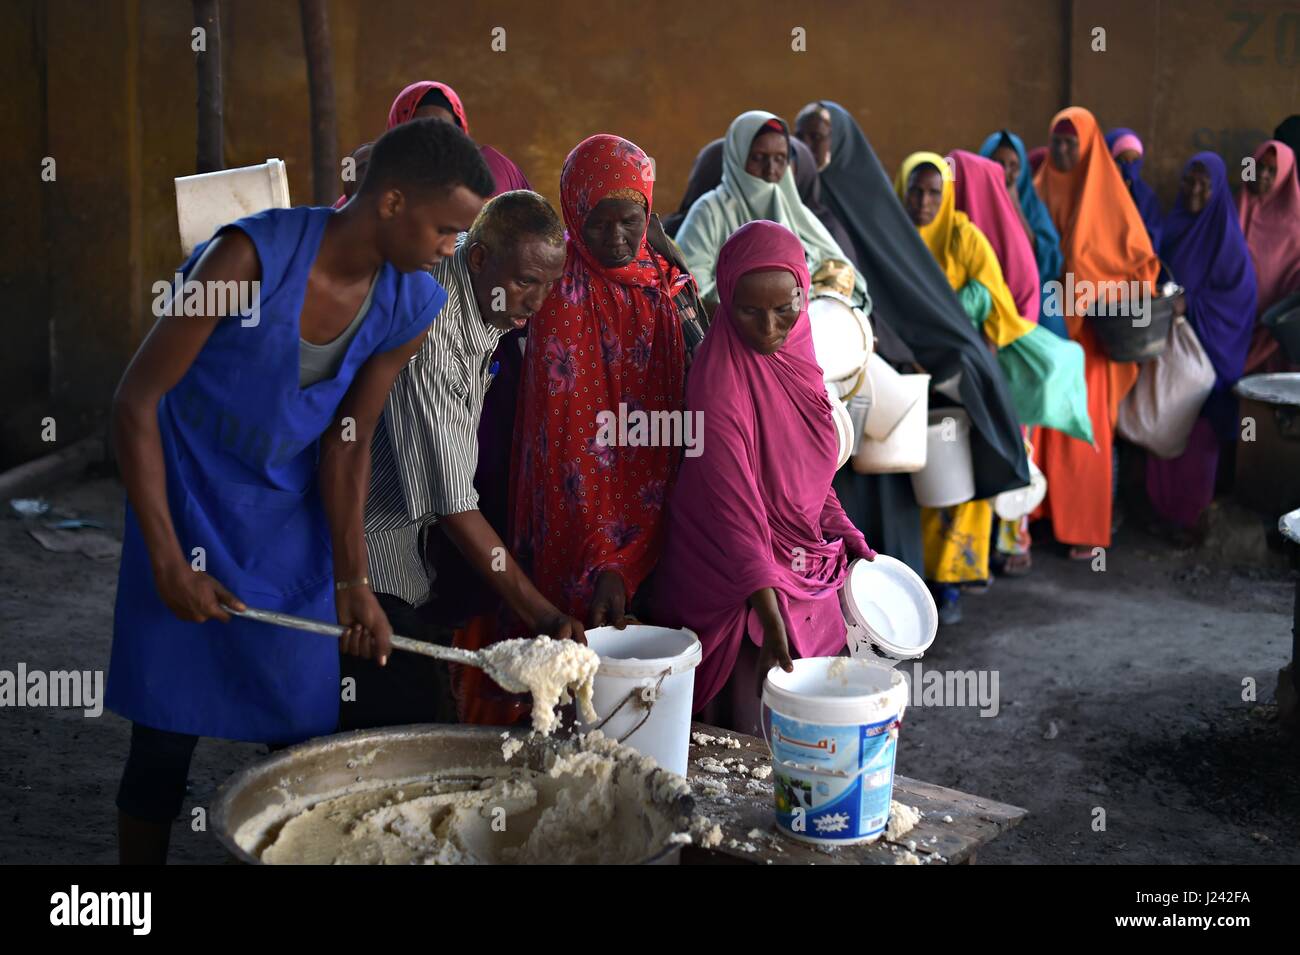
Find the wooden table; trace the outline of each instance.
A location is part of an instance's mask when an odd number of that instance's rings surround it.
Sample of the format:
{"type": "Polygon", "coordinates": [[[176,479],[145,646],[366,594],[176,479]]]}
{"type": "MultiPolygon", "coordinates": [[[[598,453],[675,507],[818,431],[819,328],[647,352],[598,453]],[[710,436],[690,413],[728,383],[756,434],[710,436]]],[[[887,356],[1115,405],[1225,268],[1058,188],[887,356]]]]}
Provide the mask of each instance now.
{"type": "Polygon", "coordinates": [[[764,740],[695,722],[692,726],[688,776],[696,795],[697,809],[722,827],[722,844],[709,850],[696,845],[683,847],[681,861],[685,864],[897,864],[905,858],[910,840],[916,844],[915,854],[923,864],[956,864],[973,862],[978,848],[1019,823],[1028,814],[1025,809],[898,775],[895,779],[893,798],[925,813],[920,822],[895,845],[882,837],[870,845],[825,848],[801,842],[780,834],[775,825],[771,775],[763,781],[733,773],[722,775],[702,771],[697,761],[708,755],[720,760],[737,757],[750,769],[771,765],[770,751],[764,740]],[[696,743],[695,734],[738,739],[740,748],[696,743]],[[704,794],[701,781],[707,778],[726,785],[726,794],[704,794]]]}

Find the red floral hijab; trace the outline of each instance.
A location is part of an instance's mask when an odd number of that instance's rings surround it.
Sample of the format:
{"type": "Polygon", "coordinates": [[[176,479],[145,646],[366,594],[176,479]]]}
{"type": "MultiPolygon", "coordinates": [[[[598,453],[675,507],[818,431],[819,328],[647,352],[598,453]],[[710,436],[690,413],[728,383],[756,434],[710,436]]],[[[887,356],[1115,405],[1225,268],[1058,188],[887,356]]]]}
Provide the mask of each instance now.
{"type": "Polygon", "coordinates": [[[653,165],[640,147],[615,135],[596,135],[580,143],[567,157],[561,176],[562,209],[568,234],[565,273],[530,324],[512,466],[512,507],[515,553],[544,595],[567,613],[585,618],[595,579],[603,569],[620,573],[630,597],[653,568],[661,551],[663,502],[681,454],[680,447],[609,446],[598,440],[597,414],[618,411],[681,411],[684,404],[685,353],[681,325],[671,297],[692,279],[650,249],[643,235],[633,261],[615,268],[603,267],[586,246],[581,231],[591,210],[604,198],[643,198],[648,212],[652,207],[653,165]]]}

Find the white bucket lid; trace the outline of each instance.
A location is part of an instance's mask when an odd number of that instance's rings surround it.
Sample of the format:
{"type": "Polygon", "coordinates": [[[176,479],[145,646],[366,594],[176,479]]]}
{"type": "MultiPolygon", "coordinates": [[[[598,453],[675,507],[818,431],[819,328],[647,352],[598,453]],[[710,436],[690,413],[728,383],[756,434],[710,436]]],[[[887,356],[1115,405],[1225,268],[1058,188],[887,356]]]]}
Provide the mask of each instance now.
{"type": "Polygon", "coordinates": [[[668,669],[670,675],[686,672],[698,666],[702,658],[702,646],[696,634],[687,628],[677,629],[647,625],[631,624],[621,630],[611,626],[588,629],[586,633],[588,645],[602,658],[597,675],[618,678],[633,678],[656,677],[668,669]]]}
{"type": "Polygon", "coordinates": [[[887,656],[900,660],[920,658],[933,642],[938,628],[937,608],[925,582],[903,562],[884,554],[878,554],[874,560],[856,559],[850,566],[847,582],[840,591],[840,601],[847,622],[862,629],[871,641],[887,656]]]}
{"type": "Polygon", "coordinates": [[[765,677],[762,697],[763,703],[774,712],[805,722],[839,725],[867,724],[902,715],[908,700],[908,685],[902,674],[891,668],[868,660],[856,660],[845,657],[813,657],[793,660],[794,670],[788,673],[778,667],[772,668],[765,677]]]}

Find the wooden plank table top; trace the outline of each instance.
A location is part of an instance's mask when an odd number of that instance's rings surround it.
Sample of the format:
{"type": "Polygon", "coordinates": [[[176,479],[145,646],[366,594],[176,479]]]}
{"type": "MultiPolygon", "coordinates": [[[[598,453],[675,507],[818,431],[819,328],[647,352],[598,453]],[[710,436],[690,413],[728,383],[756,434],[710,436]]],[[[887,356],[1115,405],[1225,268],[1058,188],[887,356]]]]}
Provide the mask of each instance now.
{"type": "Polygon", "coordinates": [[[680,860],[686,864],[900,864],[907,858],[910,843],[915,842],[915,856],[924,864],[959,864],[973,861],[978,848],[1019,823],[1028,814],[1025,809],[896,774],[893,799],[923,811],[922,820],[895,845],[882,837],[872,844],[829,848],[803,843],[779,833],[775,824],[772,776],[757,780],[751,773],[756,767],[771,767],[770,750],[763,739],[694,722],[690,749],[688,777],[696,796],[697,810],[722,827],[722,843],[716,847],[684,846],[680,860]],[[699,759],[711,756],[718,760],[738,758],[751,772],[718,774],[700,769],[699,759]],[[739,748],[697,741],[697,735],[738,740],[739,748]]]}

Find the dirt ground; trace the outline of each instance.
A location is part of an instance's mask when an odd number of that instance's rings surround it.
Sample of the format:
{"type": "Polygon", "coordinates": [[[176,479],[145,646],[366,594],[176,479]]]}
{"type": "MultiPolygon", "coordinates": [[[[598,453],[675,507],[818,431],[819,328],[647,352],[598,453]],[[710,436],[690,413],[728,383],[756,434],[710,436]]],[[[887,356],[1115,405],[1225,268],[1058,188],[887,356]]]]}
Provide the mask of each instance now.
{"type": "MultiPolygon", "coordinates": [[[[1233,566],[1214,548],[1178,552],[1136,530],[1125,529],[1108,553],[1105,572],[1068,562],[1048,547],[1036,548],[1034,573],[1026,579],[999,579],[989,593],[965,597],[966,622],[940,633],[924,668],[998,671],[1000,708],[996,717],[981,717],[977,707],[915,707],[906,715],[897,762],[902,774],[1029,808],[1029,819],[979,853],[980,862],[1300,863],[1300,748],[1279,730],[1274,703],[1277,670],[1289,657],[1293,577],[1283,569],[1233,566]],[[1246,677],[1257,685],[1257,702],[1242,701],[1246,677]],[[1098,807],[1104,811],[1105,830],[1094,830],[1098,807]]],[[[88,719],[78,709],[6,708],[0,714],[0,863],[109,863],[115,861],[113,799],[128,743],[129,724],[111,713],[88,719]]],[[[26,532],[20,519],[0,518],[0,669],[104,669],[108,661],[117,562],[43,550],[26,532]]],[[[191,830],[191,808],[207,804],[224,778],[265,751],[262,746],[206,740],[197,748],[184,815],[172,838],[174,862],[221,863],[226,857],[211,833],[191,830]]],[[[48,490],[47,497],[62,511],[103,520],[120,535],[121,487],[110,479],[86,479],[48,490]]]]}

